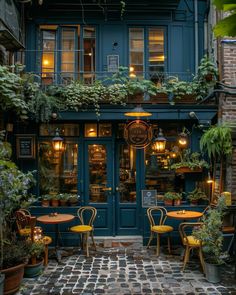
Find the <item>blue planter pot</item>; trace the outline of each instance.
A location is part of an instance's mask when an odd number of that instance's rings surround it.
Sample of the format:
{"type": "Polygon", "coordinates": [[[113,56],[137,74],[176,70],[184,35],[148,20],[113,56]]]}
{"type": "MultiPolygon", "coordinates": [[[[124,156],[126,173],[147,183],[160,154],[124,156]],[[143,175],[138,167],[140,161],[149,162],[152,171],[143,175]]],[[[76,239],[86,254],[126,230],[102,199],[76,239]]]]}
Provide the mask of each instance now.
{"type": "Polygon", "coordinates": [[[24,269],[24,277],[27,278],[32,278],[40,275],[43,271],[43,260],[39,262],[38,262],[35,264],[27,264],[24,269]]]}

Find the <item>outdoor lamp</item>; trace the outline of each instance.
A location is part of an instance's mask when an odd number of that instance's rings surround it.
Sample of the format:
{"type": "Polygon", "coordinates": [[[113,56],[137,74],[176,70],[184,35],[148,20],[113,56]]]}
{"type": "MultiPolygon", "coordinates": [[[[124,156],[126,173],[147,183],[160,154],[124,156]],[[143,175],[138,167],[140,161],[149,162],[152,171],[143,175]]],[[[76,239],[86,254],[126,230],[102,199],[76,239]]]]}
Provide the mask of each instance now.
{"type": "Polygon", "coordinates": [[[207,181],[208,184],[212,184],[213,182],[213,180],[210,174],[210,172],[208,172],[208,176],[207,181]]]}
{"type": "Polygon", "coordinates": [[[57,128],[55,132],[55,136],[52,140],[52,144],[55,151],[62,151],[63,149],[63,137],[62,139],[59,135],[59,129],[57,128]]]}
{"type": "Polygon", "coordinates": [[[147,117],[152,115],[152,114],[146,111],[140,106],[136,106],[136,107],[131,110],[132,111],[127,112],[124,114],[125,116],[134,117],[147,117]]]}
{"type": "Polygon", "coordinates": [[[188,142],[188,136],[187,135],[184,131],[180,133],[178,139],[178,143],[182,146],[186,146],[188,142]]]}
{"type": "Polygon", "coordinates": [[[154,140],[152,148],[156,151],[155,152],[159,153],[163,153],[165,150],[166,143],[166,139],[163,134],[162,130],[160,127],[158,135],[154,140]]]}

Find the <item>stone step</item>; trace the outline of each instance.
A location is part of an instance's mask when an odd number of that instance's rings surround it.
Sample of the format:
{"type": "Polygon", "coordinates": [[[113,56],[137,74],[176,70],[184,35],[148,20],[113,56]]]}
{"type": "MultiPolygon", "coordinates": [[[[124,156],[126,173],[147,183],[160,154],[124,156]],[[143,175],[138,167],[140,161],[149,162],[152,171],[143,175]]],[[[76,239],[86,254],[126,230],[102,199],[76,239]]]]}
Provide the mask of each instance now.
{"type": "Polygon", "coordinates": [[[95,243],[100,246],[106,248],[125,247],[141,247],[143,244],[143,236],[96,236],[95,239],[95,243]]]}

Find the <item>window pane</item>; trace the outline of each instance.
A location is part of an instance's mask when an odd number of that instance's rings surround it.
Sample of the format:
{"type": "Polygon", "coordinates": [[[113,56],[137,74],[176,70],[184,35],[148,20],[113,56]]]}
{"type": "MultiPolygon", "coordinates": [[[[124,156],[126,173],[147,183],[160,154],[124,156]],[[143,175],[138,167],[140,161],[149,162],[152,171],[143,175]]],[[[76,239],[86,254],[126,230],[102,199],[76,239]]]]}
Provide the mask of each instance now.
{"type": "Polygon", "coordinates": [[[135,77],[143,77],[144,65],[144,30],[141,28],[130,28],[129,33],[129,60],[130,76],[135,77]]]}
{"type": "Polygon", "coordinates": [[[41,123],[39,132],[40,136],[50,136],[54,137],[57,129],[59,131],[59,135],[62,136],[79,136],[79,124],[42,124],[41,123]]]}
{"type": "Polygon", "coordinates": [[[99,125],[99,137],[108,137],[112,135],[112,128],[111,124],[101,123],[99,125]]]}
{"type": "Polygon", "coordinates": [[[93,124],[85,124],[85,137],[97,137],[97,124],[95,123],[93,124]]]}
{"type": "Polygon", "coordinates": [[[94,80],[95,76],[96,66],[95,62],[96,58],[95,53],[96,55],[96,32],[94,27],[84,27],[83,32],[83,39],[84,59],[83,57],[84,65],[84,80],[86,83],[91,84],[94,80]]]}
{"type": "Polygon", "coordinates": [[[164,52],[164,29],[150,28],[149,31],[148,39],[149,57],[149,74],[154,77],[154,72],[164,72],[164,63],[165,59],[164,52]]]}
{"type": "Polygon", "coordinates": [[[77,193],[77,176],[78,170],[77,166],[78,156],[78,144],[71,142],[66,142],[65,147],[63,152],[55,152],[50,141],[45,141],[40,143],[39,148],[39,164],[40,186],[40,194],[67,193],[77,193]]]}
{"type": "Polygon", "coordinates": [[[42,83],[47,85],[48,84],[52,84],[54,79],[55,65],[55,46],[56,38],[55,31],[42,30],[42,63],[41,67],[42,77],[42,83]]]}
{"type": "Polygon", "coordinates": [[[75,29],[71,29],[67,28],[66,29],[62,29],[61,42],[61,47],[62,51],[61,56],[61,74],[63,78],[63,82],[73,79],[74,79],[75,75],[75,43],[76,33],[75,29]]]}

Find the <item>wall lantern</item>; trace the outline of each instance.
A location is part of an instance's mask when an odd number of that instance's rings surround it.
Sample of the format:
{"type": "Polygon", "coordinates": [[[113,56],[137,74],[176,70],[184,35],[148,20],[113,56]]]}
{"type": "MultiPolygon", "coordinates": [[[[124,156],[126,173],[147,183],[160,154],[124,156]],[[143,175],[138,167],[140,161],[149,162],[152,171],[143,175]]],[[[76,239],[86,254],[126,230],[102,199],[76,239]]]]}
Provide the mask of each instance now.
{"type": "Polygon", "coordinates": [[[188,141],[188,137],[187,133],[185,133],[184,131],[180,133],[178,137],[178,141],[179,145],[184,147],[185,146],[187,145],[188,141]]]}
{"type": "Polygon", "coordinates": [[[163,134],[161,127],[159,130],[158,136],[154,139],[152,147],[156,153],[161,153],[165,152],[166,141],[167,141],[163,134]]]}
{"type": "Polygon", "coordinates": [[[131,111],[124,113],[125,116],[132,117],[138,117],[136,118],[144,117],[148,117],[152,115],[152,114],[146,111],[140,106],[136,106],[136,107],[131,110],[131,111]]]}
{"type": "Polygon", "coordinates": [[[207,183],[208,184],[212,184],[213,182],[213,180],[210,174],[210,172],[208,172],[207,183]]]}
{"type": "Polygon", "coordinates": [[[64,143],[63,137],[62,139],[59,135],[59,130],[58,127],[55,131],[55,136],[52,140],[53,149],[56,151],[62,151],[64,148],[63,142],[64,143]]]}

